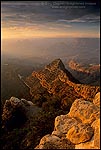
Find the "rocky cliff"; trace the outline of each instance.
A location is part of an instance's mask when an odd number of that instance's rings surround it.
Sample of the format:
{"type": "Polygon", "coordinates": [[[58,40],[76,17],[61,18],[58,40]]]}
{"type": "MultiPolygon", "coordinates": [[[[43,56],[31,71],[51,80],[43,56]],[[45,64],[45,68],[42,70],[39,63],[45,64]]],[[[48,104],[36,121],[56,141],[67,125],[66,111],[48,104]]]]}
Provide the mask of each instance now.
{"type": "Polygon", "coordinates": [[[80,82],[91,85],[100,85],[100,64],[93,64],[79,63],[78,62],[74,60],[70,60],[68,63],[68,66],[71,72],[80,82]]]}
{"type": "Polygon", "coordinates": [[[57,116],[55,119],[54,127],[54,131],[50,134],[44,136],[40,141],[39,145],[37,145],[35,149],[100,149],[100,93],[97,93],[92,102],[87,101],[83,99],[76,99],[73,103],[68,114],[64,115],[57,116]]]}
{"type": "Polygon", "coordinates": [[[70,60],[68,64],[71,69],[82,72],[87,73],[92,73],[100,70],[100,64],[95,65],[91,64],[88,64],[88,66],[84,64],[80,64],[73,60],[71,60],[71,62],[70,60]]]}
{"type": "Polygon", "coordinates": [[[26,78],[26,83],[30,88],[30,92],[34,99],[39,95],[42,97],[45,97],[45,95],[50,95],[48,96],[52,97],[52,95],[58,96],[60,100],[61,106],[62,109],[66,109],[66,110],[70,108],[71,104],[73,103],[76,98],[84,98],[88,100],[92,100],[92,99],[99,90],[99,86],[91,86],[82,84],[76,79],[75,79],[69,71],[65,69],[65,67],[61,60],[62,59],[57,59],[55,60],[44,68],[44,69],[38,72],[36,72],[34,71],[30,76],[26,78]]]}

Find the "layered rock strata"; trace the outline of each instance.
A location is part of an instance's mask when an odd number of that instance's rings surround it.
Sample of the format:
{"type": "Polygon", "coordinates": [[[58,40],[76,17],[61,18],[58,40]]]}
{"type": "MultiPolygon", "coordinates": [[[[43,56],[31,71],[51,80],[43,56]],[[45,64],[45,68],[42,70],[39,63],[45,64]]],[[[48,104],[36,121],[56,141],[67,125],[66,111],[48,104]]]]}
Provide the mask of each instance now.
{"type": "Polygon", "coordinates": [[[70,109],[71,106],[75,99],[83,97],[81,98],[83,98],[87,100],[92,101],[92,97],[93,99],[94,97],[99,90],[99,86],[91,86],[82,84],[72,76],[72,74],[67,70],[66,70],[64,65],[61,60],[62,59],[57,59],[55,60],[44,68],[43,70],[36,72],[34,71],[30,76],[26,78],[26,83],[30,88],[30,92],[33,97],[37,96],[35,95],[40,95],[44,97],[44,95],[50,95],[50,96],[54,95],[59,97],[61,101],[61,108],[64,109],[70,109]]]}

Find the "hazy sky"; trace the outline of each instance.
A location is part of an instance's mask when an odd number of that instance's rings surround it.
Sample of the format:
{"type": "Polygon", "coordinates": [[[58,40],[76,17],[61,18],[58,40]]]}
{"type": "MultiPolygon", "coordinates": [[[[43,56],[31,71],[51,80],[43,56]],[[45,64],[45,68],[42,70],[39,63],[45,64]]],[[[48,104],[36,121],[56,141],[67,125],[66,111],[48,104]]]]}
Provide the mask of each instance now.
{"type": "Polygon", "coordinates": [[[100,19],[99,8],[99,4],[91,1],[87,3],[84,3],[84,1],[79,2],[77,1],[73,2],[69,1],[70,2],[64,1],[57,1],[59,2],[53,1],[17,1],[7,1],[5,2],[1,2],[1,21],[2,25],[1,27],[2,35],[2,39],[25,39],[53,37],[92,37],[94,38],[99,37],[100,19]]]}

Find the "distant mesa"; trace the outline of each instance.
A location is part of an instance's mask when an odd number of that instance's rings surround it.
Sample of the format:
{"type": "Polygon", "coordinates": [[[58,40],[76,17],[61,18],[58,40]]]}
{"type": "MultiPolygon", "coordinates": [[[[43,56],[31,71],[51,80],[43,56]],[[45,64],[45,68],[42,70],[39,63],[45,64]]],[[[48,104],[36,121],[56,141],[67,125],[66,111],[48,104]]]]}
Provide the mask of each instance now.
{"type": "Polygon", "coordinates": [[[89,74],[91,74],[96,71],[99,71],[100,67],[100,64],[88,64],[88,66],[84,64],[80,64],[78,63],[74,60],[70,60],[68,64],[71,69],[82,72],[89,74]]]}

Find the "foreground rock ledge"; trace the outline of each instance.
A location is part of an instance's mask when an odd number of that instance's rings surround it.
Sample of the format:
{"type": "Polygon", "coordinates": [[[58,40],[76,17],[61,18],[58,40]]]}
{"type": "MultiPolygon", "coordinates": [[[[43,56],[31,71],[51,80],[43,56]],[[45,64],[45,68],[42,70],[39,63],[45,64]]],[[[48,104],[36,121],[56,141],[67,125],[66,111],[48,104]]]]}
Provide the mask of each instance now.
{"type": "Polygon", "coordinates": [[[61,115],[56,117],[54,126],[54,130],[51,135],[49,134],[43,137],[40,141],[39,145],[36,146],[35,149],[100,149],[100,109],[100,93],[97,93],[93,101],[94,102],[90,102],[82,99],[76,99],[72,105],[69,113],[65,115],[61,115]]]}
{"type": "Polygon", "coordinates": [[[30,120],[30,117],[36,114],[41,110],[40,108],[36,106],[30,101],[24,100],[26,99],[21,99],[21,100],[15,97],[11,97],[10,99],[5,101],[5,106],[4,104],[2,118],[3,128],[7,129],[8,130],[12,130],[14,128],[20,128],[29,118],[30,120]]]}

